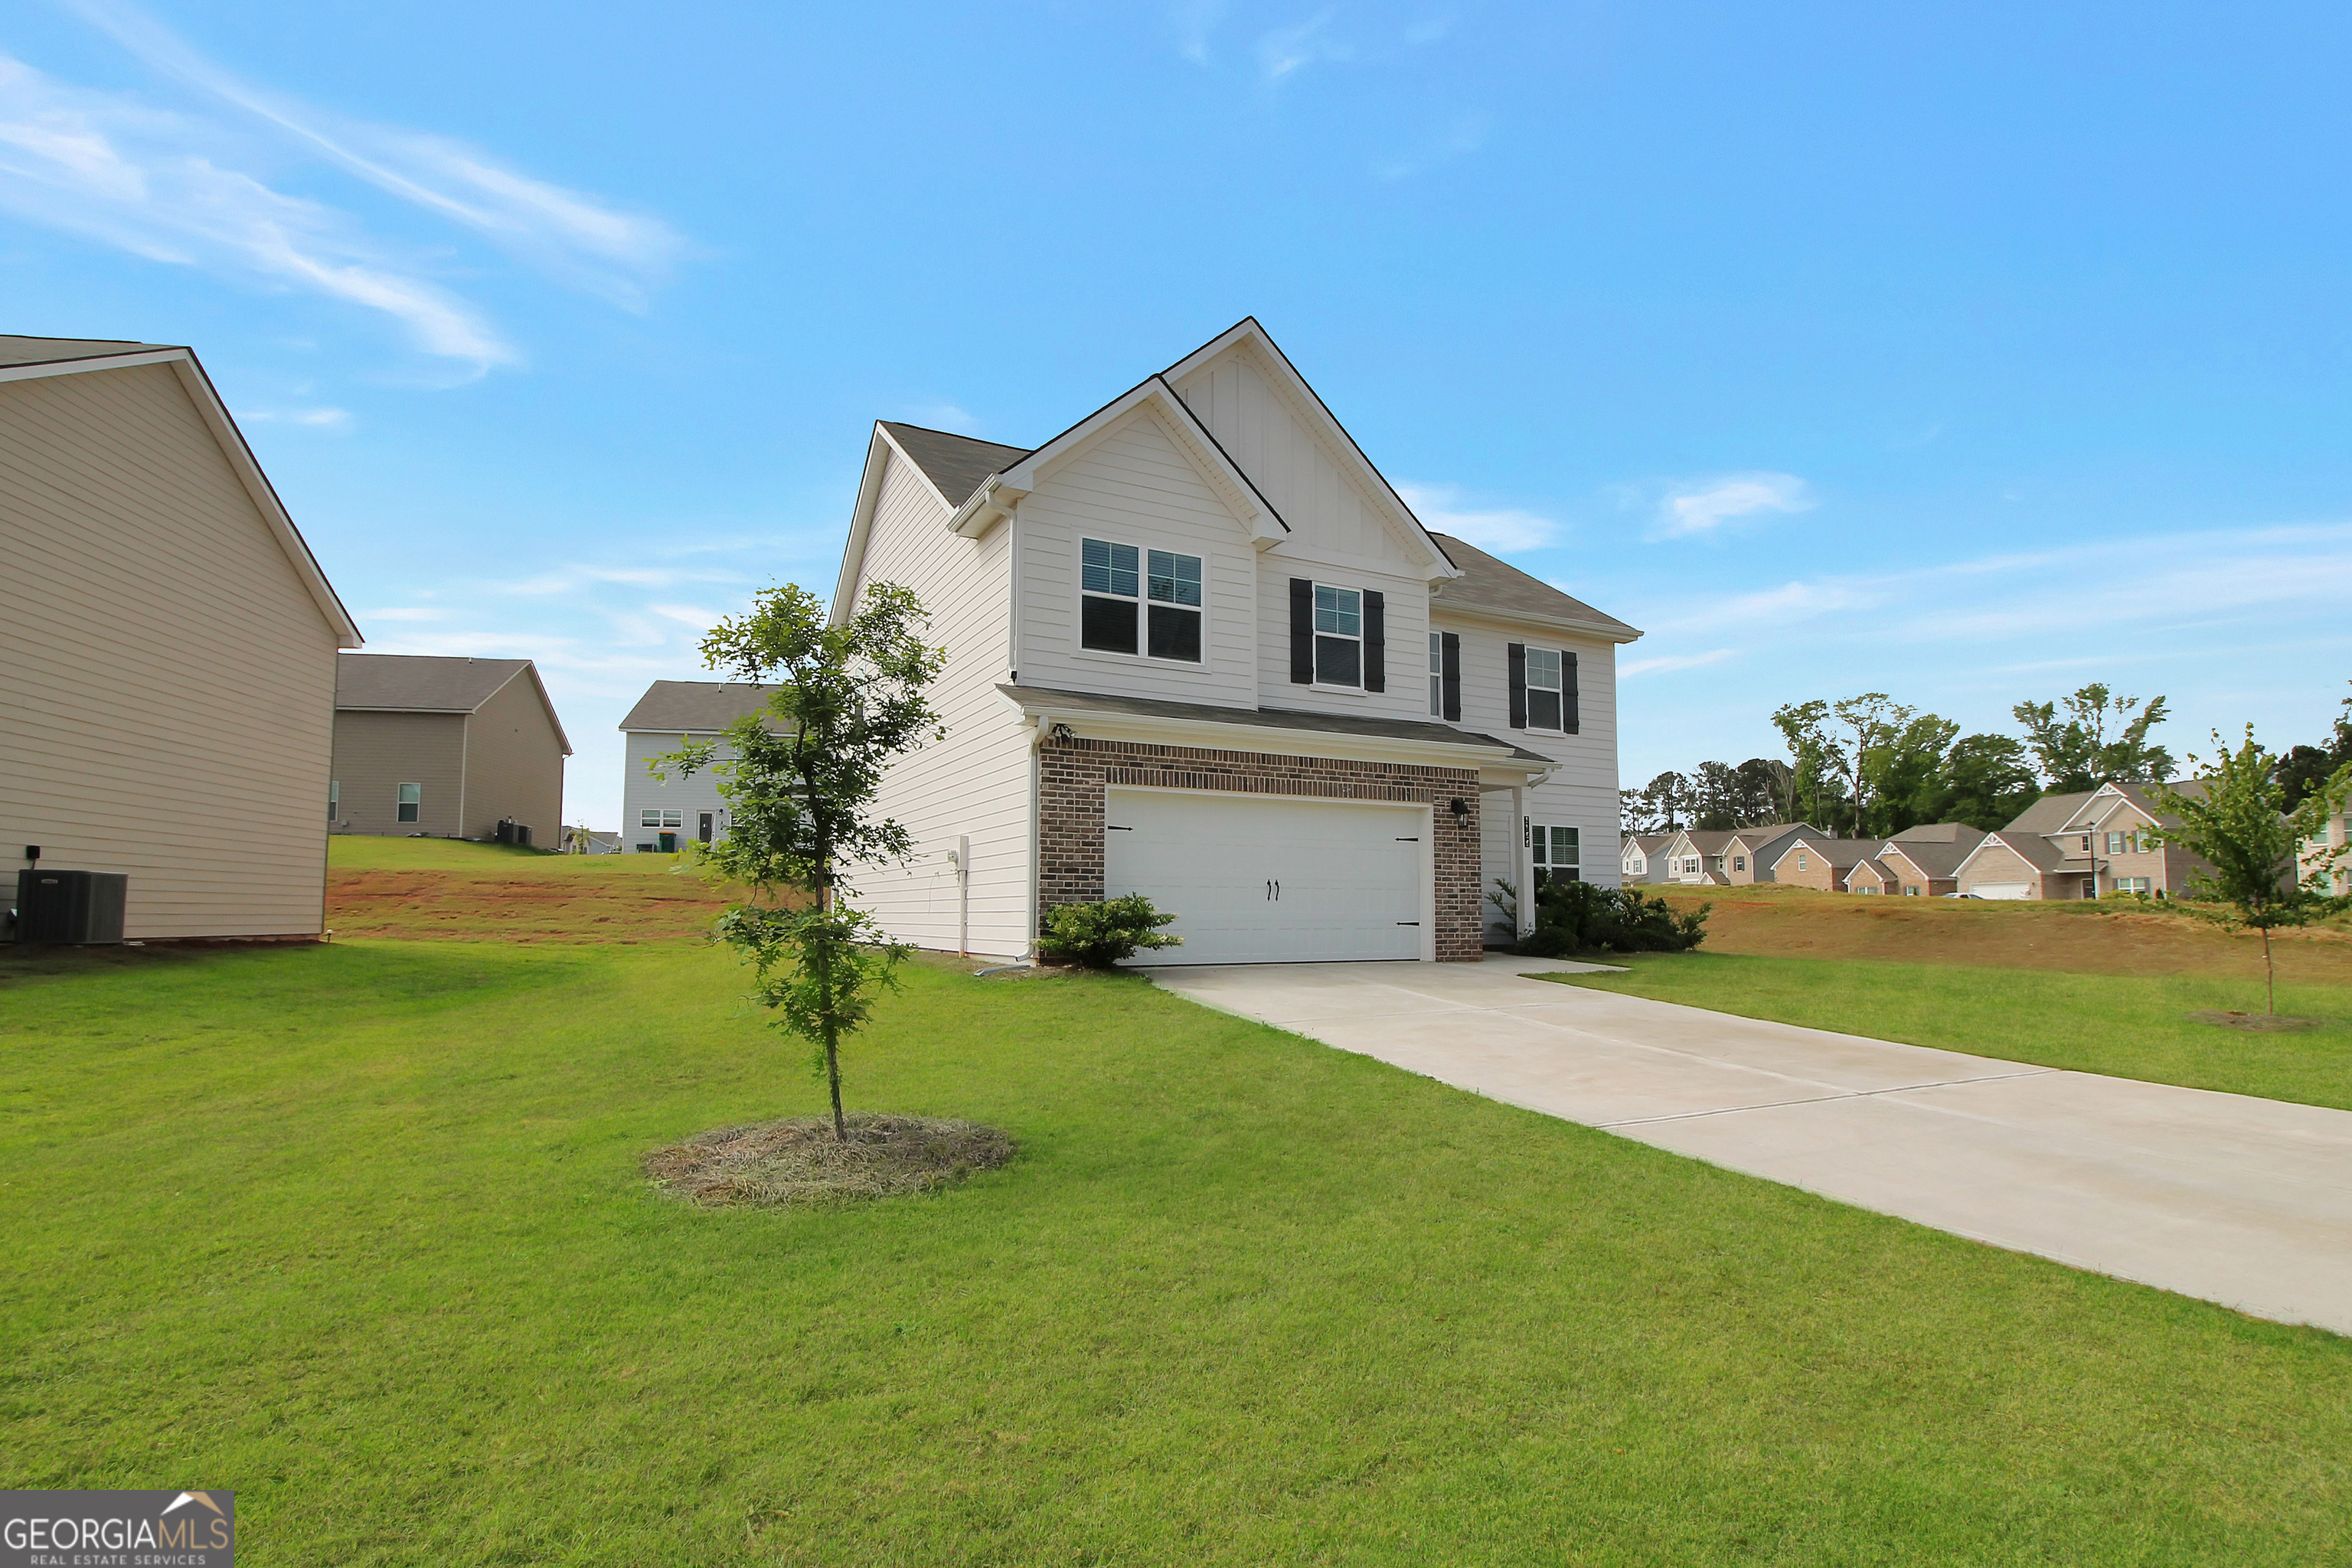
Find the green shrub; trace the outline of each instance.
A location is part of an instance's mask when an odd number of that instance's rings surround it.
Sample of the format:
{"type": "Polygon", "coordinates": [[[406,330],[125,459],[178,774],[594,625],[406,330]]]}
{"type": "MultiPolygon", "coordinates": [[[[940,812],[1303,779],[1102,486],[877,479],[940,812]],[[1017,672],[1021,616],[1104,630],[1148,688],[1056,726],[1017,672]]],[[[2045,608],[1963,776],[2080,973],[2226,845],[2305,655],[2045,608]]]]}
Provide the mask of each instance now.
{"type": "Polygon", "coordinates": [[[1703,928],[1711,905],[1679,915],[1661,897],[1646,897],[1633,888],[1615,889],[1583,881],[1547,880],[1538,889],[1535,930],[1514,949],[1521,956],[1561,957],[1578,952],[1602,949],[1617,952],[1684,952],[1697,947],[1704,939],[1703,928]]]}
{"type": "Polygon", "coordinates": [[[1040,956],[1049,961],[1071,963],[1095,968],[1108,968],[1136,952],[1181,945],[1181,938],[1157,930],[1179,918],[1175,913],[1160,914],[1144,894],[1132,894],[1098,902],[1051,906],[1044,912],[1040,956]]]}

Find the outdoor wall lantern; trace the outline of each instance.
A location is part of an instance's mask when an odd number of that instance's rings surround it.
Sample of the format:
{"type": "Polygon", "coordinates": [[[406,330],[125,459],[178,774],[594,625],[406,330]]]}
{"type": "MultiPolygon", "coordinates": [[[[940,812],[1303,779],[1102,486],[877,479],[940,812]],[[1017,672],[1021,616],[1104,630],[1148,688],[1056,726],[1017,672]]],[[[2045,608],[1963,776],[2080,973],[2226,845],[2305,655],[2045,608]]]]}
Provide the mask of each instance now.
{"type": "Polygon", "coordinates": [[[1453,797],[1449,803],[1449,811],[1458,821],[1466,817],[1469,814],[1469,806],[1463,797],[1453,797]]]}

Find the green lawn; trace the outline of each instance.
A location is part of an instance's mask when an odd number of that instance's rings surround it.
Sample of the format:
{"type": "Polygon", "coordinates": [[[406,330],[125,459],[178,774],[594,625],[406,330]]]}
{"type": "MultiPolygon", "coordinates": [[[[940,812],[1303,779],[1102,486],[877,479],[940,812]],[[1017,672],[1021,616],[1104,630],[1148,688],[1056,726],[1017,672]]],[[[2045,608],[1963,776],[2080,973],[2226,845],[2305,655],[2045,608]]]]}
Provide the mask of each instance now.
{"type": "Polygon", "coordinates": [[[646,1148],[712,1125],[816,1108],[802,1052],[766,1038],[725,955],[690,942],[597,947],[383,941],[278,951],[87,955],[0,969],[0,1205],[9,1243],[0,1294],[0,1474],[9,1487],[196,1486],[237,1489],[248,1563],[688,1563],[2305,1564],[2336,1560],[2352,1528],[2352,1342],[1986,1248],[1439,1087],[1374,1062],[1192,1006],[1125,976],[987,981],[925,967],[848,1058],[853,1104],[993,1121],[1021,1142],[1016,1163],[941,1196],[817,1213],[697,1212],[650,1196],[635,1169],[646,1148]]]}
{"type": "Polygon", "coordinates": [[[2195,1010],[2262,1010],[2262,983],[2198,974],[2117,975],[1847,959],[1786,958],[1701,952],[1633,955],[1622,975],[1547,975],[1542,978],[1755,1017],[2046,1066],[2352,1110],[2352,987],[2281,983],[2277,1009],[2323,1021],[2310,1031],[2257,1035],[2192,1021],[2185,1016],[2195,1010]]]}

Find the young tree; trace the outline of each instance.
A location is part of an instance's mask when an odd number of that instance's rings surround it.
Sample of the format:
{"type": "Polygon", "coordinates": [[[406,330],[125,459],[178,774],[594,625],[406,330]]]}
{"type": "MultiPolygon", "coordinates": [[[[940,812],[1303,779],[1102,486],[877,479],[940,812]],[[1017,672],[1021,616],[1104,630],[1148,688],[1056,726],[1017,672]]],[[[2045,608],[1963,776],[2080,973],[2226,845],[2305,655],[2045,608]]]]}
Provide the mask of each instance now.
{"type": "Polygon", "coordinates": [[[2141,707],[2139,699],[2113,696],[2109,687],[2095,681],[2061,700],[2068,718],[2060,721],[2057,704],[2021,702],[2012,708],[2013,716],[2024,730],[2050,793],[2083,793],[2120,779],[2160,783],[2171,777],[2175,763],[2166,748],[2147,742],[2148,730],[2167,718],[2167,700],[2160,695],[2141,707]],[[2108,739],[2109,725],[2117,726],[2114,739],[2108,739]]]}
{"type": "Polygon", "coordinates": [[[911,590],[884,584],[865,589],[856,616],[829,625],[822,602],[797,584],[758,593],[751,614],[724,619],[704,637],[705,666],[740,681],[773,688],[764,711],[738,720],[723,734],[732,758],[719,760],[719,742],[693,742],[657,761],[656,768],[714,772],[729,807],[730,831],[702,855],[712,873],[752,889],[754,900],[728,909],[717,934],[756,967],[761,1002],[778,1014],[777,1026],[809,1041],[829,1089],[836,1138],[847,1142],[839,1064],[839,1042],[866,1023],[877,991],[896,984],[894,971],[913,949],[887,940],[871,915],[847,903],[836,882],[842,867],[904,859],[912,847],[905,827],[871,809],[886,770],[897,755],[946,732],[923,694],[942,666],[945,654],[920,640],[925,616],[911,590]]]}
{"type": "Polygon", "coordinates": [[[2303,839],[2323,834],[2327,820],[2352,793],[2352,763],[2340,766],[2289,813],[2275,758],[2257,743],[2249,724],[2243,743],[2233,752],[2213,732],[2217,759],[2200,779],[2202,788],[2183,792],[2158,784],[2148,793],[2161,814],[2178,818],[2178,826],[2159,826],[2146,836],[2148,843],[2179,845],[2207,860],[2213,868],[2192,883],[2193,891],[2226,905],[2228,921],[2263,932],[2267,1011],[2276,1012],[2271,933],[2273,928],[2303,925],[2320,914],[2342,908],[2347,900],[2325,896],[2325,870],[2299,880],[2297,856],[2303,839]]]}

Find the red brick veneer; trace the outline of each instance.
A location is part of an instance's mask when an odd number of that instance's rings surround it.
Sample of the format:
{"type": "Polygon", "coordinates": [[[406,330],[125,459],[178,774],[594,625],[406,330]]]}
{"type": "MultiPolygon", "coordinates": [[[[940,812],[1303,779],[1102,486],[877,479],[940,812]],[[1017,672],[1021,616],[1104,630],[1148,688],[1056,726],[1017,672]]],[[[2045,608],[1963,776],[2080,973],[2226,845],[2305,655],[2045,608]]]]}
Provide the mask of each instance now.
{"type": "Polygon", "coordinates": [[[1435,876],[1435,956],[1442,962],[1476,962],[1483,957],[1478,778],[1475,769],[1386,763],[1076,738],[1047,742],[1040,748],[1040,907],[1104,898],[1105,791],[1110,785],[1166,787],[1432,805],[1435,876]],[[1466,803],[1469,815],[1456,819],[1449,808],[1455,797],[1466,803]]]}

